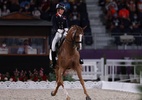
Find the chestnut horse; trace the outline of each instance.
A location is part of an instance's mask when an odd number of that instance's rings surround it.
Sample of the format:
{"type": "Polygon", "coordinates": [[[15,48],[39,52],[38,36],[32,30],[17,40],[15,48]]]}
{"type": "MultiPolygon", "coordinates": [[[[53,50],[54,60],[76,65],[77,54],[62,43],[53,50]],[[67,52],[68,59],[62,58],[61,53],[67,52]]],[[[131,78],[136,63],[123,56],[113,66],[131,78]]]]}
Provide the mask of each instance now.
{"type": "Polygon", "coordinates": [[[56,75],[56,79],[57,85],[54,91],[51,92],[51,95],[54,96],[55,96],[57,92],[59,87],[62,86],[67,97],[67,98],[65,99],[70,100],[70,98],[67,91],[65,89],[63,83],[63,76],[66,70],[68,69],[72,69],[77,72],[77,74],[79,78],[79,79],[84,91],[84,93],[86,96],[86,100],[91,100],[91,99],[88,94],[85,87],[84,81],[82,77],[82,67],[80,63],[79,64],[80,55],[78,49],[81,49],[82,43],[82,38],[84,33],[83,30],[87,27],[81,28],[80,26],[74,25],[69,29],[67,36],[66,35],[65,39],[62,44],[58,51],[57,58],[58,58],[56,67],[55,71],[56,75]]]}

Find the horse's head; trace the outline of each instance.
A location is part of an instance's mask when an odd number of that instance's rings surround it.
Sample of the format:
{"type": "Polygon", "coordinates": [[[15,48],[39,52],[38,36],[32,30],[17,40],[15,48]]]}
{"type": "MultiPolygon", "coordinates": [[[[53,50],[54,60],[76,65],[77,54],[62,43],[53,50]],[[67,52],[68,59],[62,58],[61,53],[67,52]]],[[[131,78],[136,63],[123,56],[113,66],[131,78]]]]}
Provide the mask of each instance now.
{"type": "Polygon", "coordinates": [[[82,42],[83,38],[82,40],[84,34],[83,30],[87,27],[81,28],[80,26],[74,25],[73,25],[68,32],[67,39],[68,37],[68,40],[72,42],[75,47],[76,45],[77,49],[81,50],[82,48],[82,42]]]}

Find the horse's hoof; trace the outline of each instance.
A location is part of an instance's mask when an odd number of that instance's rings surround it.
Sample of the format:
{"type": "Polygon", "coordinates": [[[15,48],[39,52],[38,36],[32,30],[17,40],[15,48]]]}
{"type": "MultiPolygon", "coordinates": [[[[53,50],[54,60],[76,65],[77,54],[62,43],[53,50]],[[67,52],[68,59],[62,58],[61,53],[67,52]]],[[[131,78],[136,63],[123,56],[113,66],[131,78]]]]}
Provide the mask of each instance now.
{"type": "Polygon", "coordinates": [[[90,100],[92,99],[88,96],[87,95],[86,100],[90,100]]]}
{"type": "Polygon", "coordinates": [[[67,96],[66,100],[70,100],[70,98],[71,97],[67,96]]]}
{"type": "Polygon", "coordinates": [[[55,96],[53,90],[51,93],[51,96],[55,96]]]}

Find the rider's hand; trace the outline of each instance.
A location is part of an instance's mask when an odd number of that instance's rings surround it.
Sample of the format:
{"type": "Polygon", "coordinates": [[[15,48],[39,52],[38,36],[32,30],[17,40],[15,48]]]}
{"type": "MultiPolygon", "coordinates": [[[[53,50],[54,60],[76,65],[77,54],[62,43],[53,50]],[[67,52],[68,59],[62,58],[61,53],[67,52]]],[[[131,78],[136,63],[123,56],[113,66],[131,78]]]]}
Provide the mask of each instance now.
{"type": "Polygon", "coordinates": [[[66,36],[68,31],[68,28],[64,28],[64,32],[65,31],[63,35],[66,36]]]}
{"type": "Polygon", "coordinates": [[[66,30],[63,35],[66,36],[67,34],[66,30]]]}
{"type": "Polygon", "coordinates": [[[64,30],[60,29],[58,29],[57,32],[61,34],[61,32],[62,34],[64,30]]]}
{"type": "Polygon", "coordinates": [[[68,29],[68,28],[64,28],[64,29],[67,33],[68,29]]]}

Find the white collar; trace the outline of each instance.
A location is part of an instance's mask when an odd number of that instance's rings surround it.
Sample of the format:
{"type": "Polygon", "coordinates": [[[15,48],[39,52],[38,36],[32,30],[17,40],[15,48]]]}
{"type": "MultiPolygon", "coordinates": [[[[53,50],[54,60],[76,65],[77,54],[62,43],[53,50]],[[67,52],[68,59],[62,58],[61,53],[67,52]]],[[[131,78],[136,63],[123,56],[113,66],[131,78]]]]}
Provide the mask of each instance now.
{"type": "Polygon", "coordinates": [[[58,13],[57,13],[61,18],[62,15],[58,13]]]}

